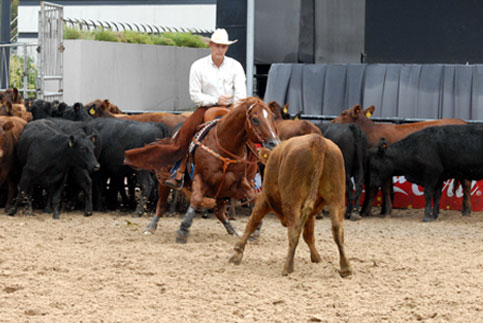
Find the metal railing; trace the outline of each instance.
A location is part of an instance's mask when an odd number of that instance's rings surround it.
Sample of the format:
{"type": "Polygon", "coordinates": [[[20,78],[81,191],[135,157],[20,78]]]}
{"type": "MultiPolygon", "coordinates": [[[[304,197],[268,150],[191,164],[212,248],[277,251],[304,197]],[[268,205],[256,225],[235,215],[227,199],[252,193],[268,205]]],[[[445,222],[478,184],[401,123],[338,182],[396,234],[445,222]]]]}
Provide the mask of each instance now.
{"type": "MultiPolygon", "coordinates": [[[[0,73],[4,71],[9,71],[5,74],[7,78],[6,83],[8,87],[17,87],[19,91],[23,92],[23,97],[27,98],[29,93],[37,93],[37,83],[34,89],[28,89],[28,77],[32,72],[29,67],[27,63],[29,58],[35,61],[36,51],[38,45],[34,43],[15,43],[13,44],[0,44],[0,73]],[[10,71],[11,65],[12,55],[16,55],[23,58],[23,67],[22,72],[23,86],[21,87],[17,84],[11,84],[10,75],[10,71]]],[[[4,91],[6,89],[0,89],[0,91],[4,91]]]]}
{"type": "Polygon", "coordinates": [[[83,19],[73,18],[68,18],[64,17],[63,19],[66,26],[82,30],[93,30],[100,28],[108,29],[113,31],[120,32],[127,30],[141,32],[150,34],[170,32],[188,32],[196,34],[207,35],[213,33],[213,30],[208,29],[180,27],[174,27],[155,25],[136,23],[118,22],[102,20],[83,19]]]}

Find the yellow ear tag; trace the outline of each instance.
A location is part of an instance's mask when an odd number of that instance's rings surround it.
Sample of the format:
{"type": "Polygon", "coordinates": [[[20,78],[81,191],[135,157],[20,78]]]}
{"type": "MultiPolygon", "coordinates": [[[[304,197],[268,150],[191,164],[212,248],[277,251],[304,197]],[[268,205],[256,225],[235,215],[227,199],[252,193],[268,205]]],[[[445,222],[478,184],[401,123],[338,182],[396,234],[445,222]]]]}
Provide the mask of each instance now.
{"type": "Polygon", "coordinates": [[[68,144],[71,149],[72,147],[72,142],[70,140],[68,144]]]}
{"type": "Polygon", "coordinates": [[[268,155],[266,154],[265,153],[263,157],[265,158],[268,158],[268,155]]]}
{"type": "Polygon", "coordinates": [[[369,112],[367,112],[366,115],[367,118],[369,118],[373,115],[369,112]]]}
{"type": "Polygon", "coordinates": [[[299,120],[298,116],[297,116],[293,119],[295,120],[299,120]]]}
{"type": "Polygon", "coordinates": [[[283,113],[287,113],[288,111],[288,109],[287,108],[283,108],[283,113]]]}
{"type": "Polygon", "coordinates": [[[92,108],[89,110],[89,114],[92,115],[96,114],[95,113],[95,109],[93,108],[92,108]]]}

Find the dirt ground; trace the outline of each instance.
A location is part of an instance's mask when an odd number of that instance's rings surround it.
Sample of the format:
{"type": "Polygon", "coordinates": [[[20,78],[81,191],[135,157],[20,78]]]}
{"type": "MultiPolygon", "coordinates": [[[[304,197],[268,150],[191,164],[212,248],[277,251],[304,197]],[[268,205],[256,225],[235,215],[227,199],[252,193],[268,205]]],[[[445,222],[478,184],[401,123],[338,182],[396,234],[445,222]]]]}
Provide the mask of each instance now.
{"type": "MultiPolygon", "coordinates": [[[[49,215],[38,213],[31,217],[20,215],[11,218],[0,212],[0,322],[271,322],[391,322],[414,321],[441,322],[477,322],[483,320],[483,212],[464,218],[456,211],[443,211],[439,221],[432,223],[422,223],[422,210],[395,210],[393,218],[370,217],[357,222],[345,221],[346,248],[354,271],[353,277],[342,279],[338,273],[338,255],[330,231],[330,221],[326,218],[316,221],[316,244],[324,262],[311,264],[308,248],[301,239],[295,258],[295,272],[284,278],[281,273],[287,250],[287,232],[273,215],[266,216],[260,239],[247,245],[242,263],[238,266],[227,263],[237,238],[226,234],[222,225],[213,217],[209,219],[196,218],[187,245],[174,244],[181,217],[161,218],[157,232],[153,235],[144,235],[143,230],[151,219],[147,217],[134,219],[123,213],[96,213],[90,218],[83,217],[80,212],[63,213],[57,222],[49,215]]],[[[243,231],[248,218],[240,215],[233,223],[239,231],[243,231]]]]}

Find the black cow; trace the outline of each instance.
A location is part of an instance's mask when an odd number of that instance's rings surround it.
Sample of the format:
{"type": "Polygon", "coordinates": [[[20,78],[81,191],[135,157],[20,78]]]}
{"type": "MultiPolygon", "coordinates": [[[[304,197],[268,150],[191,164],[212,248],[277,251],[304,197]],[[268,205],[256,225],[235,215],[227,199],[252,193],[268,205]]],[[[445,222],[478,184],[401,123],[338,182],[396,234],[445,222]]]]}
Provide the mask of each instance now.
{"type": "Polygon", "coordinates": [[[76,102],[73,106],[69,106],[63,102],[57,106],[56,111],[54,116],[74,121],[88,121],[92,119],[87,110],[82,103],[76,102]]]}
{"type": "Polygon", "coordinates": [[[134,176],[136,181],[141,190],[141,195],[138,200],[135,215],[140,216],[144,213],[146,203],[154,186],[154,180],[151,173],[146,170],[135,170],[130,167],[123,164],[125,151],[130,149],[142,147],[147,144],[171,135],[169,128],[165,125],[160,123],[142,122],[130,120],[125,120],[113,118],[96,118],[87,123],[99,132],[102,143],[101,153],[99,157],[99,161],[101,165],[101,170],[94,179],[98,199],[96,205],[97,210],[104,208],[101,204],[105,194],[105,186],[108,178],[109,180],[109,194],[107,198],[108,205],[117,202],[117,193],[120,192],[125,204],[127,203],[124,187],[124,179],[134,176]]]}
{"type": "Polygon", "coordinates": [[[42,119],[51,117],[53,112],[53,107],[51,102],[42,100],[39,99],[34,101],[30,100],[26,102],[26,107],[28,111],[32,113],[33,119],[34,120],[42,119]]]}
{"type": "Polygon", "coordinates": [[[88,170],[89,172],[98,170],[100,166],[95,157],[94,152],[94,143],[82,132],[76,133],[69,136],[63,133],[53,121],[45,119],[30,122],[25,127],[19,140],[17,147],[17,156],[21,167],[22,165],[22,173],[19,185],[19,192],[15,204],[7,213],[14,216],[20,203],[25,200],[26,204],[26,214],[31,214],[32,210],[32,190],[35,184],[39,184],[52,193],[52,201],[54,212],[53,219],[59,219],[59,207],[61,194],[69,171],[72,167],[77,167],[88,170]]]}
{"type": "Polygon", "coordinates": [[[381,185],[393,176],[405,176],[409,181],[424,187],[424,194],[426,202],[423,222],[435,221],[439,213],[440,200],[443,182],[448,179],[453,178],[471,180],[478,180],[483,178],[483,125],[455,125],[432,127],[421,130],[389,146],[388,146],[382,138],[377,148],[370,152],[369,159],[370,183],[371,188],[381,185]],[[431,212],[432,202],[435,203],[431,212]]]}
{"type": "MultiPolygon", "coordinates": [[[[79,121],[73,121],[60,118],[49,118],[48,120],[52,121],[59,130],[70,136],[76,133],[83,133],[92,140],[95,146],[94,153],[97,160],[99,158],[102,147],[101,139],[97,130],[85,122],[79,121]]],[[[88,170],[80,167],[72,167],[68,174],[67,187],[72,188],[76,186],[80,187],[84,193],[84,201],[85,203],[84,216],[91,216],[93,211],[92,198],[92,180],[88,170]]],[[[51,200],[49,197],[46,209],[50,211],[51,205],[51,200]]],[[[77,200],[77,196],[73,197],[71,195],[71,199],[77,200]]]]}
{"type": "Polygon", "coordinates": [[[360,218],[358,215],[352,214],[353,209],[359,209],[360,198],[362,191],[365,178],[365,174],[364,170],[367,166],[368,146],[367,137],[358,125],[354,124],[331,124],[319,124],[318,127],[322,132],[324,137],[333,141],[341,149],[344,159],[346,178],[346,188],[347,206],[345,214],[345,218],[355,220],[360,218]],[[355,188],[352,181],[353,176],[355,188]]]}

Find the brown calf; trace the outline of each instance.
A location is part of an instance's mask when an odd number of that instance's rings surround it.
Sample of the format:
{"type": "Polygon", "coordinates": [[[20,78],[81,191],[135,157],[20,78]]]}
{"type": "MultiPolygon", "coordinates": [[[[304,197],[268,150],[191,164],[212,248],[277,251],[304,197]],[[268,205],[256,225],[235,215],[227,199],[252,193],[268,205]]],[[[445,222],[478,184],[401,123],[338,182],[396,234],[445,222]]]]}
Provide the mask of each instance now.
{"type": "MultiPolygon", "coordinates": [[[[303,237],[310,249],[311,262],[319,263],[321,259],[315,247],[314,229],[315,215],[321,210],[324,205],[328,205],[332,226],[332,233],[340,255],[340,275],[344,277],[351,274],[351,268],[345,252],[343,223],[345,207],[345,180],[344,161],[341,151],[333,142],[315,134],[311,134],[303,136],[295,137],[280,143],[271,153],[266,164],[262,193],[257,199],[243,236],[235,246],[230,262],[237,264],[241,262],[245,246],[248,239],[257,228],[260,222],[268,212],[273,211],[281,221],[282,225],[288,227],[289,246],[288,255],[281,275],[286,275],[294,271],[294,256],[300,234],[303,228],[303,237]]],[[[269,151],[265,151],[261,153],[262,160],[269,151]]]]}
{"type": "Polygon", "coordinates": [[[363,111],[360,105],[356,105],[351,108],[343,111],[339,116],[331,121],[334,123],[354,123],[360,126],[367,136],[369,145],[371,147],[377,147],[379,141],[382,137],[386,138],[388,144],[391,144],[404,138],[410,134],[428,127],[455,124],[467,124],[463,119],[450,118],[398,125],[386,123],[375,123],[374,121],[370,120],[367,114],[372,115],[375,107],[371,106],[363,111]]]}
{"type": "Polygon", "coordinates": [[[121,111],[107,99],[103,101],[99,100],[95,100],[87,104],[86,107],[90,115],[94,117],[114,117],[122,119],[134,120],[144,122],[159,122],[167,125],[172,132],[176,126],[185,121],[186,121],[187,117],[185,114],[175,114],[169,113],[155,112],[135,114],[130,115],[121,113],[116,113],[121,111]]]}
{"type": "Polygon", "coordinates": [[[7,89],[4,91],[0,91],[0,104],[7,102],[19,104],[23,104],[24,102],[17,88],[10,88],[12,89],[7,89]]]}
{"type": "Polygon", "coordinates": [[[32,120],[32,115],[31,113],[27,111],[26,107],[22,104],[14,103],[13,104],[9,101],[7,101],[2,104],[0,104],[0,116],[12,116],[21,118],[28,122],[32,120]]]}
{"type": "Polygon", "coordinates": [[[275,116],[274,120],[276,125],[280,140],[286,140],[296,136],[300,136],[312,133],[322,135],[320,129],[311,122],[306,120],[284,120],[283,115],[284,111],[283,110],[287,108],[287,104],[282,108],[277,102],[273,101],[268,104],[268,105],[275,116]]]}
{"type": "Polygon", "coordinates": [[[11,117],[1,116],[0,119],[0,187],[7,179],[8,183],[8,194],[6,206],[7,211],[13,204],[13,199],[16,193],[16,185],[14,173],[14,169],[16,165],[16,159],[14,150],[23,129],[26,124],[26,121],[17,117],[11,117]]]}

